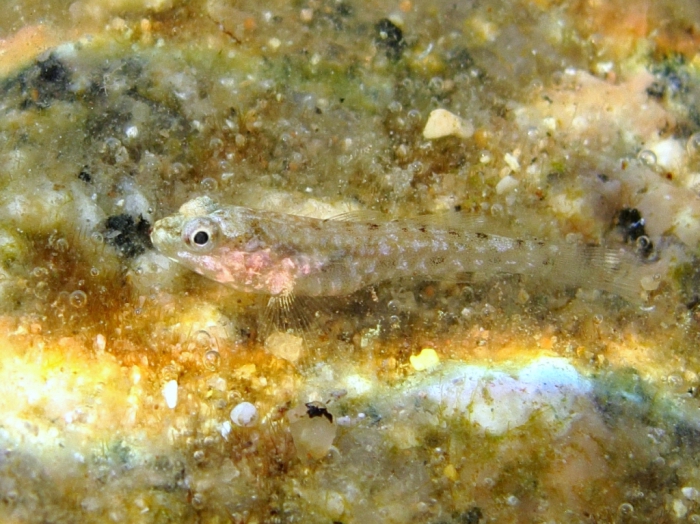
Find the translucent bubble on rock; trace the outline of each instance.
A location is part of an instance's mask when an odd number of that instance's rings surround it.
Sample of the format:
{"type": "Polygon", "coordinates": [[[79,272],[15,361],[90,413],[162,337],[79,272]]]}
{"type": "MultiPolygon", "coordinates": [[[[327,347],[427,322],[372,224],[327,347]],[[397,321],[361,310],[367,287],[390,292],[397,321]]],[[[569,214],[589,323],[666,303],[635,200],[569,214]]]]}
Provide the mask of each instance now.
{"type": "Polygon", "coordinates": [[[631,515],[634,511],[634,510],[633,506],[629,503],[623,503],[618,507],[618,513],[621,515],[626,516],[631,515]]]}
{"type": "Polygon", "coordinates": [[[71,293],[69,297],[69,302],[71,306],[77,309],[82,308],[87,304],[87,297],[86,293],[80,290],[76,290],[71,293]]]}
{"type": "Polygon", "coordinates": [[[221,357],[218,351],[213,349],[205,352],[203,356],[203,361],[205,368],[211,371],[217,370],[220,364],[221,357]]]}
{"type": "Polygon", "coordinates": [[[638,153],[637,158],[645,165],[651,167],[655,166],[657,163],[657,156],[653,151],[645,149],[638,153]]]}
{"type": "Polygon", "coordinates": [[[207,178],[202,179],[200,184],[201,186],[204,191],[212,192],[216,191],[218,187],[218,183],[215,179],[210,177],[205,177],[207,178]]]}

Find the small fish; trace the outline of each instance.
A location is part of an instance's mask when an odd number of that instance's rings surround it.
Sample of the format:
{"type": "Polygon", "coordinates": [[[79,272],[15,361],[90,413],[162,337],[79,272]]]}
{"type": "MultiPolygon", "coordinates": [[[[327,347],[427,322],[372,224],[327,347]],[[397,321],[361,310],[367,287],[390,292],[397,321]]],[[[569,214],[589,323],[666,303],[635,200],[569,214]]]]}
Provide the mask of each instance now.
{"type": "Polygon", "coordinates": [[[639,304],[643,296],[641,278],[649,273],[634,254],[621,250],[492,234],[489,219],[454,213],[401,220],[379,220],[351,216],[332,219],[321,219],[237,206],[219,206],[207,197],[199,197],[183,205],[177,213],[156,222],[151,233],[151,241],[161,253],[196,272],[241,292],[266,294],[275,297],[319,297],[347,295],[367,286],[391,279],[404,278],[455,282],[489,278],[502,273],[530,275],[555,287],[572,286],[609,292],[639,304]]]}

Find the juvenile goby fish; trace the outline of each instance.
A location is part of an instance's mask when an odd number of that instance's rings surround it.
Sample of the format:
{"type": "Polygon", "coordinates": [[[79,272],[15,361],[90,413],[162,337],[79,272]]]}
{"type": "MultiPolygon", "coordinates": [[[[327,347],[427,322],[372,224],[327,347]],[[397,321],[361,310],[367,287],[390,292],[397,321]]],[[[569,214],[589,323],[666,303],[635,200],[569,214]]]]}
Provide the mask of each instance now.
{"type": "Polygon", "coordinates": [[[177,213],[156,222],[151,233],[152,244],[163,254],[198,273],[239,291],[277,296],[335,296],[349,294],[366,286],[391,279],[404,278],[444,281],[465,281],[475,277],[481,280],[501,273],[530,275],[555,286],[574,286],[614,293],[634,302],[641,302],[641,279],[643,266],[632,253],[595,246],[569,244],[491,234],[487,220],[472,220],[458,213],[452,218],[426,216],[403,220],[344,219],[320,219],[236,206],[219,206],[206,196],[185,203],[177,213]]]}

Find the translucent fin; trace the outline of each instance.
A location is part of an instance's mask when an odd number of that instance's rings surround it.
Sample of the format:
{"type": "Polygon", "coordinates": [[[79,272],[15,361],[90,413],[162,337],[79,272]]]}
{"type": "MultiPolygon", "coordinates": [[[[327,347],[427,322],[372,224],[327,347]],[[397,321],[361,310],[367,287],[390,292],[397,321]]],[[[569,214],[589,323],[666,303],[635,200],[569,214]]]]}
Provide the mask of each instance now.
{"type": "Polygon", "coordinates": [[[416,226],[424,226],[426,225],[460,230],[473,233],[478,232],[494,235],[509,236],[513,236],[513,229],[505,221],[484,215],[472,214],[467,214],[459,212],[446,212],[427,215],[420,215],[403,220],[408,224],[416,226]]]}
{"type": "Polygon", "coordinates": [[[270,296],[259,326],[259,338],[264,342],[275,333],[285,333],[300,337],[304,340],[304,345],[309,349],[310,333],[319,327],[316,321],[317,312],[323,311],[323,305],[316,299],[312,297],[299,297],[292,294],[270,296]]]}
{"type": "Polygon", "coordinates": [[[641,305],[646,304],[647,294],[644,283],[652,279],[660,280],[663,269],[659,264],[645,264],[638,260],[635,255],[622,249],[614,249],[598,246],[567,246],[562,248],[553,265],[551,276],[566,283],[589,289],[597,289],[620,296],[632,304],[641,305]]]}
{"type": "Polygon", "coordinates": [[[355,210],[346,212],[330,217],[325,220],[330,221],[361,222],[376,222],[383,223],[391,221],[391,217],[378,211],[368,210],[355,210]]]}

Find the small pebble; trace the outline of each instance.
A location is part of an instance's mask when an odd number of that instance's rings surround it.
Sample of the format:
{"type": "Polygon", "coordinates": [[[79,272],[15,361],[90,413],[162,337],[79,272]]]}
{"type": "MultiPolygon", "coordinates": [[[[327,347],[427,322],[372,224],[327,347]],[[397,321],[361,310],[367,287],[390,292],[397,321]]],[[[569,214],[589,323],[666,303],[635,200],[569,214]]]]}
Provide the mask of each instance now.
{"type": "Polygon", "coordinates": [[[508,193],[517,187],[519,183],[517,179],[510,175],[507,175],[500,180],[496,186],[496,193],[500,195],[503,194],[508,193]]]}
{"type": "Polygon", "coordinates": [[[170,409],[174,409],[176,407],[178,400],[178,382],[175,380],[169,380],[163,387],[162,392],[166,402],[166,404],[170,409]]]}
{"type": "Polygon", "coordinates": [[[465,139],[471,137],[474,132],[474,127],[471,123],[448,111],[443,109],[436,109],[431,112],[424,128],[423,133],[423,137],[430,140],[448,136],[455,136],[465,139]]]}
{"type": "Polygon", "coordinates": [[[681,491],[684,496],[685,497],[690,500],[696,500],[700,499],[700,493],[696,488],[688,486],[681,488],[681,491]]]}
{"type": "Polygon", "coordinates": [[[296,363],[302,355],[303,349],[303,338],[288,333],[280,332],[276,332],[268,336],[264,344],[265,350],[269,353],[277,357],[288,361],[292,363],[296,363]]]}
{"type": "Polygon", "coordinates": [[[321,403],[309,403],[298,406],[287,413],[287,417],[290,423],[290,429],[298,457],[302,460],[320,460],[328,454],[337,433],[337,425],[333,423],[332,416],[321,403]]]}
{"type": "Polygon", "coordinates": [[[241,402],[232,409],[230,415],[231,421],[238,426],[243,427],[249,427],[255,425],[258,419],[258,412],[256,407],[251,402],[241,402]]]}

